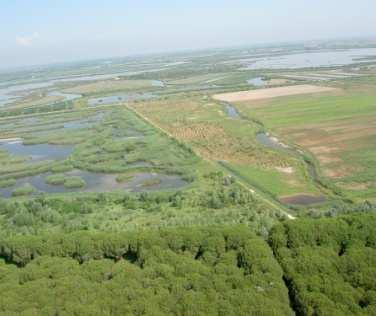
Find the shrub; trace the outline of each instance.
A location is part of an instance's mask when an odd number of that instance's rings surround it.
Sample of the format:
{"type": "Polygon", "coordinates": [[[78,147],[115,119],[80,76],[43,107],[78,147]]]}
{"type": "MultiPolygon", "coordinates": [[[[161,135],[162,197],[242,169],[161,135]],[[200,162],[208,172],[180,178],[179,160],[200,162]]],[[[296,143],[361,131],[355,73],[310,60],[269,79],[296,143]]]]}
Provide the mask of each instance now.
{"type": "Polygon", "coordinates": [[[3,188],[10,187],[16,184],[16,180],[14,179],[7,179],[3,180],[0,180],[0,188],[3,188]]]}
{"type": "Polygon", "coordinates": [[[65,182],[66,178],[64,174],[53,174],[55,175],[50,175],[45,178],[46,183],[53,185],[63,185],[65,182]]]}
{"type": "Polygon", "coordinates": [[[86,182],[81,178],[77,176],[67,177],[64,183],[64,187],[68,189],[81,188],[85,187],[86,186],[86,182]]]}
{"type": "Polygon", "coordinates": [[[36,190],[32,185],[27,183],[27,184],[24,185],[17,188],[12,192],[12,196],[25,196],[30,195],[36,191],[36,190]]]}

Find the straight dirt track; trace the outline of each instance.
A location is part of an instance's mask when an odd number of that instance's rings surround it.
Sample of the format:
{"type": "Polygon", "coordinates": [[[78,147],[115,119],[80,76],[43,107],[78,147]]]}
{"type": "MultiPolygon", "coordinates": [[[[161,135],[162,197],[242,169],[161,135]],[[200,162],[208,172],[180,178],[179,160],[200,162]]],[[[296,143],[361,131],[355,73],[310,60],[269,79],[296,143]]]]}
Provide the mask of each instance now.
{"type": "Polygon", "coordinates": [[[294,85],[296,86],[291,86],[272,88],[261,89],[228,93],[218,94],[214,95],[213,98],[220,101],[231,102],[244,101],[265,99],[291,95],[308,94],[324,92],[329,92],[338,90],[338,89],[330,87],[317,86],[311,85],[294,85]]]}

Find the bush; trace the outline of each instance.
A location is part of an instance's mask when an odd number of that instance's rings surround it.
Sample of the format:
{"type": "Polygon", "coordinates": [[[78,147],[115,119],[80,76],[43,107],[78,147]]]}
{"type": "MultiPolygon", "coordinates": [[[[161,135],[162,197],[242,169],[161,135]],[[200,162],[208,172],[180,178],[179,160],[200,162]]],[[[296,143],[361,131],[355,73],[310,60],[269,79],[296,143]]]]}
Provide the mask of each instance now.
{"type": "Polygon", "coordinates": [[[116,178],[116,181],[119,183],[127,182],[131,180],[133,177],[133,175],[131,174],[120,174],[122,175],[118,175],[116,178]]]}
{"type": "Polygon", "coordinates": [[[46,183],[53,185],[63,185],[65,183],[66,179],[65,175],[63,174],[53,174],[55,175],[50,175],[45,178],[46,183]]]}
{"type": "Polygon", "coordinates": [[[3,188],[10,187],[16,184],[16,180],[14,179],[7,179],[3,180],[0,180],[0,188],[3,188]]]}
{"type": "Polygon", "coordinates": [[[64,183],[64,187],[68,189],[82,188],[86,186],[86,182],[81,178],[77,176],[73,176],[71,177],[67,177],[64,183]]]}
{"type": "Polygon", "coordinates": [[[25,196],[30,195],[36,191],[36,189],[30,184],[26,184],[17,188],[12,192],[12,196],[25,196]]]}

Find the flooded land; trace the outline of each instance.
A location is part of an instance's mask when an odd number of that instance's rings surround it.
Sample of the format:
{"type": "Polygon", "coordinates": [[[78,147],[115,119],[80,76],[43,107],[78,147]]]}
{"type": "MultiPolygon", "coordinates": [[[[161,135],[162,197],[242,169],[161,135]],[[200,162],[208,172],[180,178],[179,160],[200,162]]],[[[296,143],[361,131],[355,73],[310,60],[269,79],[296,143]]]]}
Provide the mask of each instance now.
{"type": "MultiPolygon", "coordinates": [[[[373,74],[372,62],[376,52],[375,48],[322,48],[312,49],[292,47],[275,51],[265,48],[216,53],[215,58],[211,54],[175,56],[170,60],[160,60],[101,64],[97,67],[80,72],[74,67],[66,73],[56,71],[52,74],[37,71],[30,77],[16,76],[10,80],[0,79],[0,161],[3,167],[0,171],[0,196],[11,197],[15,194],[23,195],[114,192],[146,192],[183,189],[197,185],[196,158],[222,164],[230,174],[275,202],[294,207],[326,206],[331,200],[346,200],[349,188],[363,186],[372,197],[374,184],[370,178],[364,184],[357,184],[355,179],[350,177],[350,166],[334,168],[343,158],[335,155],[336,149],[323,149],[309,136],[305,142],[305,127],[296,128],[301,122],[307,120],[307,129],[315,127],[317,114],[314,108],[307,109],[304,117],[297,118],[300,109],[305,108],[306,100],[323,100],[317,105],[342,103],[340,99],[357,82],[359,89],[368,90],[361,85],[373,74]],[[286,117],[286,123],[274,117],[276,108],[279,117],[286,117]],[[341,190],[334,184],[338,180],[341,190]]],[[[331,142],[329,135],[332,127],[329,122],[316,133],[331,142]]],[[[367,106],[368,100],[359,100],[357,104],[367,106]]]]}

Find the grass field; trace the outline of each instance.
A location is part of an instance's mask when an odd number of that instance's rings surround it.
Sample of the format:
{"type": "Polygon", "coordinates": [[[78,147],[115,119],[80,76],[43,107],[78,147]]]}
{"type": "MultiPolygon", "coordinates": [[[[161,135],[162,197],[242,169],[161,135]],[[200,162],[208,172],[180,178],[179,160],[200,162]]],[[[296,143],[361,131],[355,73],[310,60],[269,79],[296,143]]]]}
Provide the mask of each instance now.
{"type": "Polygon", "coordinates": [[[375,159],[376,155],[376,89],[372,79],[361,78],[338,86],[343,89],[341,94],[325,94],[306,96],[292,96],[254,102],[250,101],[238,103],[238,107],[242,113],[248,117],[262,121],[268,129],[288,142],[294,143],[313,154],[319,163],[322,175],[335,183],[352,197],[362,199],[375,199],[376,187],[375,179],[376,175],[375,159]]]}

